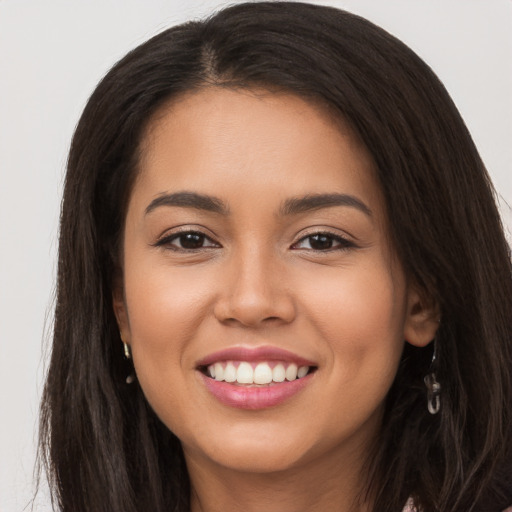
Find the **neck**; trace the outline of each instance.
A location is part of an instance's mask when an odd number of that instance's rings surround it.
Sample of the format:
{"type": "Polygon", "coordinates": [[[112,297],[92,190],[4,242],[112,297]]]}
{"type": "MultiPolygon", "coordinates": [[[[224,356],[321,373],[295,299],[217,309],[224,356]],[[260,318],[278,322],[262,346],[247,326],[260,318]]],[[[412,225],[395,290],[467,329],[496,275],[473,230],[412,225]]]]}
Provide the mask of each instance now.
{"type": "Polygon", "coordinates": [[[313,460],[294,468],[267,473],[250,473],[216,465],[210,461],[201,460],[190,455],[186,456],[191,482],[191,512],[233,512],[241,510],[245,512],[313,512],[370,512],[372,504],[364,500],[362,491],[365,483],[362,478],[363,471],[360,453],[343,454],[334,452],[329,460],[313,460]]]}

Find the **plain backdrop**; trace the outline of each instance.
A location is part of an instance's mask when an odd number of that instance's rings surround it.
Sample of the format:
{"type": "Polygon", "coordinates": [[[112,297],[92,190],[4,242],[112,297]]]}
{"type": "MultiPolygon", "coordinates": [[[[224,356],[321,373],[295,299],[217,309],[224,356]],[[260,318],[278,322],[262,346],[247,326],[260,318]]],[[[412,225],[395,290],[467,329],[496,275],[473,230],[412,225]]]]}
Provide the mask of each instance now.
{"type": "MultiPolygon", "coordinates": [[[[0,0],[0,512],[24,511],[33,495],[33,474],[38,407],[51,332],[52,298],[55,275],[59,208],[63,175],[71,135],[87,99],[95,85],[110,67],[130,49],[165,28],[188,19],[202,17],[229,2],[187,0],[0,0]]],[[[506,203],[512,204],[512,0],[336,0],[315,2],[337,6],[367,17],[403,40],[428,62],[442,80],[461,111],[501,196],[500,207],[509,230],[512,225],[512,216],[506,203]]],[[[44,488],[34,505],[36,511],[50,510],[48,498],[44,488]]]]}

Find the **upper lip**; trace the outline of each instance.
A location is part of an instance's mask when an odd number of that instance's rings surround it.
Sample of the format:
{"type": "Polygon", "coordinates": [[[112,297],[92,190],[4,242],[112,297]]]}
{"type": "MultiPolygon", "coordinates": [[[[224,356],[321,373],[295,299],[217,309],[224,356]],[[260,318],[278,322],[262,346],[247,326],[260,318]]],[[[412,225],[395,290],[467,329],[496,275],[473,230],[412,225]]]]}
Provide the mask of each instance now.
{"type": "Polygon", "coordinates": [[[316,366],[315,363],[297,355],[287,350],[272,346],[250,347],[239,346],[225,349],[209,354],[197,362],[197,367],[205,367],[217,362],[229,360],[253,362],[275,360],[284,361],[297,364],[297,366],[316,366]]]}

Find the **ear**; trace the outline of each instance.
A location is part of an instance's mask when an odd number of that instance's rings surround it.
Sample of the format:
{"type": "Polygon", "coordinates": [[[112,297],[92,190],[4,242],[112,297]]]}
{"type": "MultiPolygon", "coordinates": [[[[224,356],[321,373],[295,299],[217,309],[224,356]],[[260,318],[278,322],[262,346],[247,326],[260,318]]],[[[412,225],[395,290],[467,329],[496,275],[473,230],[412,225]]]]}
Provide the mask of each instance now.
{"type": "Polygon", "coordinates": [[[115,283],[112,295],[113,303],[113,307],[120,333],[121,338],[124,343],[130,344],[131,340],[131,333],[128,315],[124,293],[124,287],[121,279],[115,283]]]}
{"type": "Polygon", "coordinates": [[[424,293],[420,293],[415,286],[410,286],[408,293],[407,314],[404,326],[404,337],[407,342],[417,347],[424,347],[430,343],[434,338],[438,329],[440,320],[440,309],[438,304],[433,298],[429,297],[424,293]]]}

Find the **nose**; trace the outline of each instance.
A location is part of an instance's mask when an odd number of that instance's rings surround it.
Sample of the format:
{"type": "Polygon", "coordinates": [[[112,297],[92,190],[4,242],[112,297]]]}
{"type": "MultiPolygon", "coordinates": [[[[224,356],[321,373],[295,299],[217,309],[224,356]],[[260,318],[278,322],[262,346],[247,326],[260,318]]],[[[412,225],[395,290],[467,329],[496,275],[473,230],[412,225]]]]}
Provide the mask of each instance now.
{"type": "Polygon", "coordinates": [[[287,324],[293,321],[296,315],[296,309],[291,290],[287,287],[283,269],[270,257],[253,252],[232,259],[227,266],[222,285],[222,289],[214,308],[215,317],[224,324],[236,325],[255,328],[271,325],[278,325],[287,324]]]}

